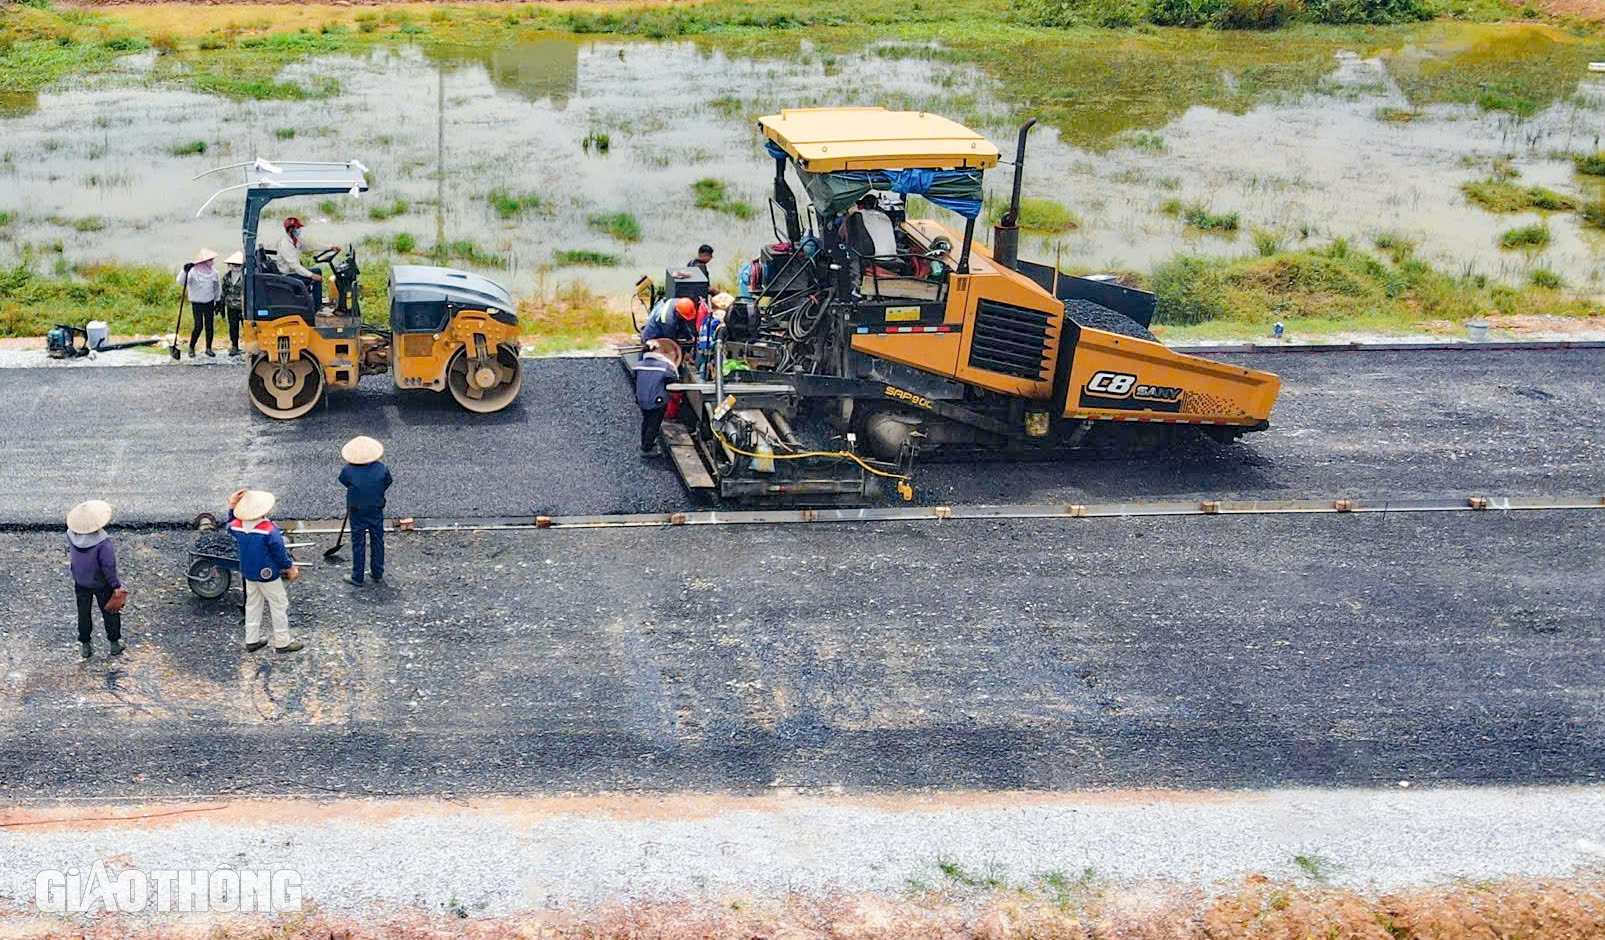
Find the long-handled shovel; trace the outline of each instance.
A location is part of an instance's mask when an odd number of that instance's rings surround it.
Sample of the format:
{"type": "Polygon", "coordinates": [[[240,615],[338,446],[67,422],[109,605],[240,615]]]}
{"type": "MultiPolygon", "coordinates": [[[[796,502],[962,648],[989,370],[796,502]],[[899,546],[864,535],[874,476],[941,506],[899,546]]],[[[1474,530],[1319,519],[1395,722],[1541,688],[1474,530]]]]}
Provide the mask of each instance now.
{"type": "Polygon", "coordinates": [[[334,546],[328,549],[323,553],[323,557],[327,560],[332,560],[337,556],[343,543],[344,538],[348,527],[349,517],[349,508],[342,519],[340,531],[334,546]]]}
{"type": "Polygon", "coordinates": [[[187,298],[187,280],[194,263],[186,263],[183,269],[184,275],[175,324],[173,340],[170,350],[171,358],[177,362],[181,357],[180,342],[180,334],[184,304],[187,298]]]}

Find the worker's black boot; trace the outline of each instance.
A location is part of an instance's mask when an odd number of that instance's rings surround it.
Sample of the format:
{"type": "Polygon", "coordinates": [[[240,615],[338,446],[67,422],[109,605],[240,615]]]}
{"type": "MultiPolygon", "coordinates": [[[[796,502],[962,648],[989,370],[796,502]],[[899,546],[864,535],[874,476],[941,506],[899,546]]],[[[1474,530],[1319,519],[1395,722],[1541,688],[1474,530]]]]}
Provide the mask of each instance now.
{"type": "Polygon", "coordinates": [[[258,641],[260,642],[246,644],[245,648],[247,652],[255,652],[260,650],[267,645],[267,641],[258,641]]]}
{"type": "Polygon", "coordinates": [[[121,639],[111,642],[110,653],[111,656],[119,656],[125,651],[126,647],[125,643],[121,639]]]}
{"type": "Polygon", "coordinates": [[[93,649],[91,643],[86,642],[80,644],[80,650],[81,658],[87,660],[93,657],[93,649]]]}

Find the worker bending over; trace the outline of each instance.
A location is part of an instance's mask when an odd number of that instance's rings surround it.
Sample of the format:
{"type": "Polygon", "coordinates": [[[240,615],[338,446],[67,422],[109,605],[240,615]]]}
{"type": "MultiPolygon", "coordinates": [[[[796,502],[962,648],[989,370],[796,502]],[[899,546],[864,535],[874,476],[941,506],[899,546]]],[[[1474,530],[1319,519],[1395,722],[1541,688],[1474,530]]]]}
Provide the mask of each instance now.
{"type": "Polygon", "coordinates": [[[640,360],[632,365],[635,374],[637,403],[642,412],[640,449],[643,457],[657,456],[661,451],[657,442],[670,399],[667,385],[679,378],[678,366],[681,356],[680,347],[670,339],[656,338],[647,341],[647,348],[640,360]]]}
{"type": "Polygon", "coordinates": [[[381,460],[384,450],[383,445],[372,437],[359,436],[346,443],[340,453],[346,464],[339,476],[339,482],[347,489],[347,513],[352,543],[353,564],[352,573],[343,578],[348,584],[359,585],[364,583],[365,557],[371,557],[371,574],[373,582],[382,584],[384,573],[384,524],[385,492],[393,483],[390,471],[381,460]]]}
{"type": "Polygon", "coordinates": [[[228,527],[238,546],[239,565],[245,589],[245,629],[246,651],[253,652],[262,649],[268,642],[262,638],[261,621],[265,605],[271,622],[274,647],[281,653],[290,653],[303,649],[303,644],[292,639],[288,625],[288,596],[285,582],[297,580],[301,572],[289,555],[282,531],[266,517],[276,502],[275,496],[267,491],[247,490],[232,498],[231,512],[234,517],[228,527]]]}
{"type": "Polygon", "coordinates": [[[654,310],[640,333],[644,345],[656,339],[668,339],[683,349],[695,348],[697,338],[698,305],[688,296],[661,301],[654,310]]]}

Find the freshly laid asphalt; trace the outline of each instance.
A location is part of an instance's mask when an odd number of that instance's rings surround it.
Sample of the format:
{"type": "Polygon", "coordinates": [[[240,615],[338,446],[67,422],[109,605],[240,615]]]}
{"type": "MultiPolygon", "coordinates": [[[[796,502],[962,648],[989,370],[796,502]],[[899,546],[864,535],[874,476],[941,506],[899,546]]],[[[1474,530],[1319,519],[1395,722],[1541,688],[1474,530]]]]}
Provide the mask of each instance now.
{"type": "Polygon", "coordinates": [[[186,532],[118,534],[130,599],[127,655],[78,660],[59,533],[0,533],[0,798],[109,798],[295,793],[364,795],[693,790],[762,791],[774,786],[860,789],[1355,786],[1599,782],[1605,771],[1605,512],[1559,512],[1220,517],[392,535],[387,584],[356,589],[337,582],[338,568],[315,568],[293,587],[292,623],[308,647],[300,654],[243,653],[237,603],[199,601],[184,588],[186,532]]]}
{"type": "MultiPolygon", "coordinates": [[[[336,483],[339,445],[358,432],[383,439],[397,483],[391,494],[391,515],[468,517],[670,511],[687,508],[690,500],[663,459],[642,462],[634,449],[640,415],[616,363],[610,359],[529,360],[526,387],[516,405],[494,416],[471,415],[433,392],[398,393],[385,377],[368,378],[359,390],[330,394],[327,406],[296,422],[280,423],[256,415],[244,397],[242,369],[185,367],[0,369],[1,524],[54,524],[74,502],[93,496],[111,500],[123,522],[175,522],[218,507],[229,492],[245,485],[277,492],[281,518],[338,518],[344,497],[336,483]]],[[[1096,502],[1180,498],[1430,497],[1480,494],[1529,495],[1605,492],[1605,350],[1242,354],[1220,358],[1280,373],[1285,384],[1270,429],[1231,446],[1202,445],[1142,458],[1028,463],[927,463],[914,480],[919,502],[939,504],[1096,502]]]]}

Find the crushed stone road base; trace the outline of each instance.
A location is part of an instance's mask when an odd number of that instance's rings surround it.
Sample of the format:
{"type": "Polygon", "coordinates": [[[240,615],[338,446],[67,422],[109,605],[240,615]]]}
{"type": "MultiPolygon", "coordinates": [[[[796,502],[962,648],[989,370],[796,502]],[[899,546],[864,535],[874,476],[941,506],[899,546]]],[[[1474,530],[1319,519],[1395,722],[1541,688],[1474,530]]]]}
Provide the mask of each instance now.
{"type": "Polygon", "coordinates": [[[175,811],[174,805],[43,806],[0,814],[0,899],[31,901],[39,870],[87,869],[97,859],[144,870],[287,869],[299,873],[306,901],[327,912],[460,908],[484,917],[649,898],[774,899],[839,892],[893,895],[979,883],[1037,889],[1056,880],[1116,885],[1147,881],[1205,888],[1253,875],[1383,893],[1428,883],[1571,876],[1605,861],[1605,791],[1598,789],[1483,789],[1424,792],[1277,790],[1257,793],[943,794],[875,798],[781,795],[763,798],[691,796],[380,803],[364,801],[231,803],[209,811],[130,822],[94,823],[96,817],[175,811]],[[56,825],[15,825],[62,818],[56,825]]]}
{"type": "Polygon", "coordinates": [[[339,583],[340,566],[314,568],[292,588],[292,626],[308,647],[294,656],[242,651],[239,603],[198,601],[184,585],[189,533],[119,534],[118,551],[133,596],[124,622],[131,649],[119,659],[78,660],[60,534],[0,534],[0,796],[26,799],[278,794],[380,795],[699,790],[760,791],[772,787],[1039,789],[1598,782],[1605,771],[1605,581],[1605,513],[1565,512],[1225,517],[392,535],[387,585],[358,589],[339,583]]]}

